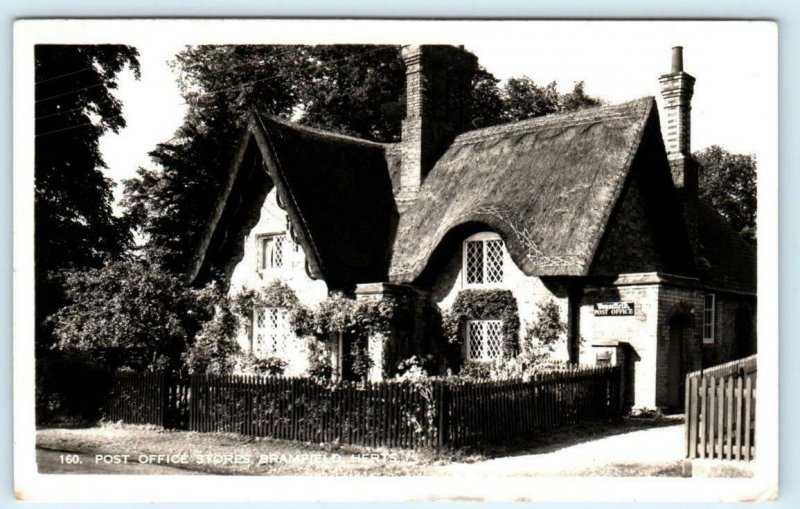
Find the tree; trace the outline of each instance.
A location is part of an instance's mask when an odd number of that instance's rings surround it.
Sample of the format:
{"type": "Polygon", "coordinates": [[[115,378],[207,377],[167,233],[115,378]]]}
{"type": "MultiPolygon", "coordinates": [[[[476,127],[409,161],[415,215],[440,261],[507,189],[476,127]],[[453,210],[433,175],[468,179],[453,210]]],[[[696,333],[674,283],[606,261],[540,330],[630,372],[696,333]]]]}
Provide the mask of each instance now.
{"type": "Polygon", "coordinates": [[[538,85],[526,76],[519,78],[510,78],[503,88],[502,94],[504,106],[503,117],[505,121],[510,122],[557,113],[564,113],[602,104],[599,99],[586,95],[584,82],[576,82],[572,90],[564,95],[557,91],[557,83],[553,81],[545,86],[538,85]]]}
{"type": "Polygon", "coordinates": [[[730,222],[733,227],[747,242],[754,244],[756,239],[757,180],[756,175],[757,165],[755,157],[749,154],[733,154],[715,145],[693,154],[700,165],[699,180],[699,195],[710,202],[715,209],[730,222]]]}
{"type": "Polygon", "coordinates": [[[216,303],[221,299],[215,287],[200,289],[190,289],[182,279],[145,260],[131,259],[109,263],[103,267],[69,272],[66,277],[66,293],[69,303],[49,318],[58,347],[63,352],[87,352],[97,359],[102,359],[108,368],[157,369],[180,369],[183,355],[193,343],[198,332],[216,330],[203,325],[213,316],[216,303]]]}
{"type": "Polygon", "coordinates": [[[100,154],[98,140],[107,131],[117,132],[125,126],[121,102],[111,93],[117,86],[117,76],[127,66],[139,77],[138,51],[133,47],[117,45],[37,45],[34,50],[35,64],[35,164],[34,171],[35,193],[35,275],[37,346],[41,350],[48,347],[52,340],[44,324],[45,318],[63,304],[63,270],[100,266],[104,260],[119,257],[130,243],[129,229],[126,223],[112,214],[112,183],[102,172],[107,167],[100,154]]]}
{"type": "Polygon", "coordinates": [[[198,46],[187,48],[178,55],[173,65],[178,71],[181,90],[190,107],[185,120],[172,140],[157,146],[150,156],[157,165],[153,168],[140,168],[137,178],[127,181],[124,203],[130,219],[148,238],[149,253],[159,259],[170,271],[183,272],[198,242],[198,238],[240,142],[243,118],[252,110],[285,118],[293,117],[307,124],[380,141],[393,141],[399,136],[403,70],[398,48],[393,46],[339,46],[335,47],[281,46],[198,46]]]}
{"type": "MultiPolygon", "coordinates": [[[[173,65],[179,74],[179,84],[189,107],[185,121],[172,140],[158,145],[150,155],[156,166],[139,169],[137,177],[126,182],[125,206],[130,219],[148,239],[148,253],[174,272],[184,272],[198,244],[198,240],[241,141],[242,121],[252,110],[297,121],[311,126],[380,142],[398,142],[404,110],[405,71],[398,46],[339,45],[335,46],[254,46],[189,46],[177,56],[173,65]]],[[[473,80],[472,106],[474,127],[480,127],[598,104],[599,100],[586,95],[581,82],[569,94],[558,94],[555,83],[542,88],[528,78],[512,79],[501,89],[496,78],[481,67],[473,80]]]]}

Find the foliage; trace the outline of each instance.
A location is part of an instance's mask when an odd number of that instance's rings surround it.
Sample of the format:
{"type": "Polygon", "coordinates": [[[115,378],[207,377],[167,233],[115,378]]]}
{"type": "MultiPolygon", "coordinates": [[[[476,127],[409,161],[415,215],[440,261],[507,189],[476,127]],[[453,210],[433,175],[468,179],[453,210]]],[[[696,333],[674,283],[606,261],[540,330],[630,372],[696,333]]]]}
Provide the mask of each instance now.
{"type": "Polygon", "coordinates": [[[699,174],[699,196],[709,201],[716,210],[729,221],[732,226],[747,241],[754,245],[756,241],[757,177],[757,165],[755,156],[748,154],[733,154],[715,145],[693,154],[701,166],[699,174]]]}
{"type": "Polygon", "coordinates": [[[331,353],[326,342],[313,340],[308,342],[308,374],[311,378],[322,381],[330,379],[333,373],[333,368],[331,358],[331,353]]]}
{"type": "Polygon", "coordinates": [[[189,106],[184,122],[172,139],[158,145],[150,154],[155,166],[151,168],[140,168],[137,177],[126,182],[125,206],[132,221],[148,239],[148,249],[172,270],[184,271],[195,250],[204,227],[241,140],[242,122],[251,111],[288,118],[294,115],[300,122],[380,141],[396,141],[403,109],[397,105],[402,95],[404,73],[396,46],[264,46],[254,45],[220,46],[203,45],[188,47],[178,54],[173,63],[183,95],[189,106]]]}
{"type": "Polygon", "coordinates": [[[504,358],[510,358],[516,354],[518,346],[520,325],[517,302],[511,291],[507,290],[462,290],[457,295],[451,308],[443,314],[442,326],[445,339],[452,345],[462,345],[464,340],[464,330],[466,321],[476,319],[495,319],[503,321],[502,329],[503,341],[502,349],[504,358]]]}
{"type": "Polygon", "coordinates": [[[235,365],[235,356],[240,354],[241,350],[236,340],[236,334],[240,324],[240,320],[232,310],[229,301],[225,296],[220,298],[212,318],[203,324],[194,341],[188,347],[183,356],[184,365],[189,374],[215,374],[219,375],[232,373],[235,365]]]}
{"type": "MultiPolygon", "coordinates": [[[[242,120],[252,111],[278,116],[319,128],[381,142],[398,142],[404,111],[405,71],[398,46],[348,45],[324,46],[262,46],[256,45],[222,46],[202,45],[188,47],[178,54],[173,64],[182,93],[189,106],[184,122],[172,139],[158,145],[151,153],[154,166],[139,169],[137,177],[126,182],[125,206],[130,220],[149,239],[148,252],[172,271],[186,270],[227,173],[241,142],[242,120]]],[[[568,94],[557,94],[554,82],[543,88],[527,78],[512,79],[501,89],[496,78],[481,67],[474,78],[471,105],[474,127],[482,127],[553,112],[569,111],[585,106],[598,104],[598,100],[585,94],[581,82],[568,94]]]]}
{"type": "Polygon", "coordinates": [[[558,92],[556,82],[552,82],[542,87],[526,76],[518,78],[509,78],[502,90],[503,111],[502,119],[507,122],[518,121],[540,116],[558,113],[564,113],[602,104],[600,99],[586,95],[584,82],[576,82],[570,92],[563,94],[558,92]]]}
{"type": "Polygon", "coordinates": [[[248,375],[248,374],[261,375],[278,376],[284,374],[287,362],[277,357],[258,358],[248,352],[247,354],[236,356],[233,369],[237,374],[248,375]]]}
{"type": "Polygon", "coordinates": [[[108,131],[117,132],[126,125],[122,112],[122,104],[113,94],[119,73],[127,67],[139,78],[138,53],[134,47],[118,45],[37,45],[34,50],[35,70],[35,162],[34,166],[35,272],[35,303],[37,355],[45,354],[54,341],[44,320],[64,304],[64,271],[100,266],[109,259],[117,259],[132,242],[127,224],[112,213],[112,181],[102,173],[106,166],[99,149],[99,138],[108,131]]]}
{"type": "Polygon", "coordinates": [[[111,382],[111,372],[107,366],[108,356],[101,352],[70,351],[62,353],[58,356],[38,356],[36,360],[35,379],[35,407],[37,424],[80,424],[93,423],[102,416],[100,410],[107,404],[111,382]]]}
{"type": "Polygon", "coordinates": [[[397,373],[394,377],[399,380],[416,381],[426,380],[430,375],[434,360],[433,355],[429,354],[425,357],[414,355],[401,361],[397,367],[397,373]]]}
{"type": "Polygon", "coordinates": [[[100,268],[69,272],[66,278],[66,293],[69,303],[50,318],[59,349],[63,351],[106,352],[125,352],[114,360],[114,367],[128,367],[138,369],[175,369],[179,367],[181,355],[192,342],[204,323],[212,317],[214,308],[219,298],[219,290],[213,286],[199,290],[188,288],[183,280],[144,260],[132,259],[110,263],[100,268]]]}
{"type": "Polygon", "coordinates": [[[568,326],[562,318],[560,308],[555,300],[550,299],[543,302],[539,307],[535,321],[528,326],[521,343],[520,354],[517,359],[518,366],[508,366],[508,370],[519,369],[521,374],[531,374],[546,368],[552,368],[556,362],[553,355],[559,345],[565,345],[568,326]]]}
{"type": "Polygon", "coordinates": [[[393,326],[404,319],[400,304],[394,297],[386,296],[379,299],[356,300],[335,291],[313,309],[300,307],[290,316],[291,324],[298,335],[308,335],[316,337],[320,342],[341,335],[346,344],[343,363],[356,377],[363,378],[374,364],[368,353],[368,342],[371,337],[388,335],[393,326]]]}
{"type": "Polygon", "coordinates": [[[232,311],[243,319],[250,319],[253,315],[255,309],[264,307],[279,308],[285,308],[291,312],[300,307],[298,299],[295,293],[285,282],[279,281],[274,281],[258,289],[248,288],[243,288],[231,297],[231,301],[232,311]]]}

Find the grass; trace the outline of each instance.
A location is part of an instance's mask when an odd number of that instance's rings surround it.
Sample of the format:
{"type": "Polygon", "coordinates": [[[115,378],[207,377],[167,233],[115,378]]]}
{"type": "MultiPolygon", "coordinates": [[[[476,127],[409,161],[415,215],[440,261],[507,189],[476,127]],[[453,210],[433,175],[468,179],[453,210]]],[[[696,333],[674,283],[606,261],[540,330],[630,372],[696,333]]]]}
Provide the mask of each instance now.
{"type": "Polygon", "coordinates": [[[168,464],[189,470],[211,474],[254,475],[392,476],[425,475],[429,466],[443,462],[435,453],[390,449],[369,449],[329,444],[315,444],[249,437],[227,433],[206,433],[166,430],[150,426],[118,425],[105,425],[100,427],[77,429],[50,428],[37,431],[37,447],[60,451],[68,451],[91,456],[84,459],[94,461],[94,454],[129,455],[129,462],[137,462],[140,455],[169,455],[170,458],[146,458],[149,462],[163,465],[168,464]]]}
{"type": "MultiPolygon", "coordinates": [[[[589,424],[529,437],[522,437],[502,444],[477,446],[453,451],[436,452],[307,443],[249,437],[227,433],[202,433],[161,429],[153,426],[140,426],[107,423],[98,427],[76,429],[54,428],[37,430],[37,447],[57,451],[66,451],[82,454],[84,463],[94,461],[94,454],[129,455],[129,462],[136,463],[143,454],[149,463],[176,466],[185,470],[210,474],[243,475],[374,476],[453,475],[453,467],[466,467],[489,460],[528,455],[532,456],[553,454],[564,448],[610,436],[679,423],[675,418],[627,419],[615,426],[589,424]],[[152,457],[148,455],[166,455],[170,457],[152,457]]],[[[616,476],[685,476],[682,462],[666,461],[647,465],[635,463],[598,464],[588,468],[568,468],[557,475],[616,476]]],[[[543,475],[531,470],[524,475],[543,475]]]]}

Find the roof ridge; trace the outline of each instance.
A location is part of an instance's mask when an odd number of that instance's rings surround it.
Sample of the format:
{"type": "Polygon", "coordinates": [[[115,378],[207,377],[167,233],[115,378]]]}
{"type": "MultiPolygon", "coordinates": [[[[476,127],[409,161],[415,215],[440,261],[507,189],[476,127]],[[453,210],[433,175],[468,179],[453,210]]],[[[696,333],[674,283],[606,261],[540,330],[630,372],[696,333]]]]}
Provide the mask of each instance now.
{"type": "Polygon", "coordinates": [[[567,113],[552,114],[499,125],[491,126],[462,133],[454,139],[452,145],[457,145],[523,132],[535,132],[539,130],[593,123],[602,120],[608,120],[628,118],[639,118],[642,112],[637,110],[626,114],[611,115],[616,110],[621,110],[627,106],[641,106],[655,100],[653,96],[646,96],[620,103],[610,104],[587,108],[567,113]]]}
{"type": "Polygon", "coordinates": [[[283,126],[300,131],[324,139],[329,139],[377,148],[384,148],[389,144],[364,139],[357,137],[334,132],[308,126],[295,122],[285,120],[270,114],[263,114],[256,111],[252,112],[261,120],[262,125],[265,125],[264,119],[283,126]]]}

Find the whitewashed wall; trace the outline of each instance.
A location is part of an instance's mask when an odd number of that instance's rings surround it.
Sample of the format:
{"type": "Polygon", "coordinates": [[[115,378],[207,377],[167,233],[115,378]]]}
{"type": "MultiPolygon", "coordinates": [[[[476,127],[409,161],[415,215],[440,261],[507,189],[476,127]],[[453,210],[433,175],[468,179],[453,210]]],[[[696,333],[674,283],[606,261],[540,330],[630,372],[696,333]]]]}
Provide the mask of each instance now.
{"type": "MultiPolygon", "coordinates": [[[[278,206],[274,187],[265,199],[258,222],[249,233],[245,241],[243,258],[232,273],[230,291],[232,295],[244,289],[258,289],[277,279],[281,280],[294,290],[300,302],[311,308],[326,298],[328,290],[324,281],[311,279],[305,269],[306,257],[302,247],[295,245],[288,236],[290,244],[285,251],[288,257],[284,261],[284,269],[277,274],[258,273],[258,237],[262,235],[286,233],[287,220],[285,211],[278,206]]],[[[290,338],[287,349],[281,357],[288,362],[286,375],[300,375],[307,369],[308,363],[307,357],[308,351],[305,340],[300,338],[290,338]]],[[[248,328],[242,328],[237,339],[244,351],[251,351],[251,339],[248,328]]]]}

